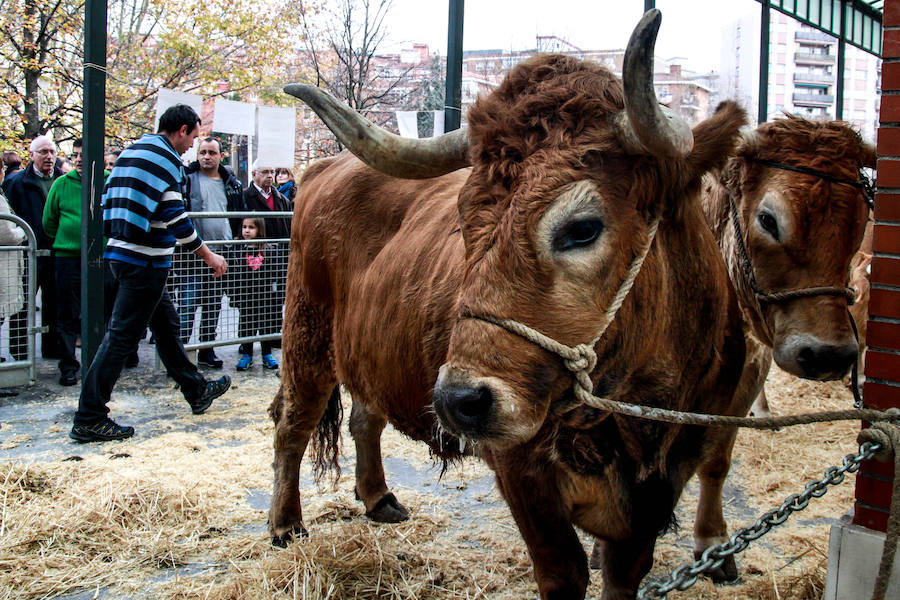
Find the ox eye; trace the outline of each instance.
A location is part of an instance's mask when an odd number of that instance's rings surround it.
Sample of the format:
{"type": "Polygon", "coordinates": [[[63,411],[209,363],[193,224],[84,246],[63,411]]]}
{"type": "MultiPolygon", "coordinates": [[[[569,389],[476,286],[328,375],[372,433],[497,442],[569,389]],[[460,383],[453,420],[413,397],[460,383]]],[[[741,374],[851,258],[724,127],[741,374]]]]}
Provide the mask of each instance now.
{"type": "Polygon", "coordinates": [[[758,221],[761,227],[771,235],[776,241],[780,240],[778,225],[777,221],[773,215],[767,212],[761,212],[758,216],[758,221]]]}
{"type": "Polygon", "coordinates": [[[591,218],[568,223],[559,229],[554,236],[552,245],[555,252],[562,252],[591,245],[599,236],[603,229],[603,224],[601,220],[597,218],[591,218]]]}

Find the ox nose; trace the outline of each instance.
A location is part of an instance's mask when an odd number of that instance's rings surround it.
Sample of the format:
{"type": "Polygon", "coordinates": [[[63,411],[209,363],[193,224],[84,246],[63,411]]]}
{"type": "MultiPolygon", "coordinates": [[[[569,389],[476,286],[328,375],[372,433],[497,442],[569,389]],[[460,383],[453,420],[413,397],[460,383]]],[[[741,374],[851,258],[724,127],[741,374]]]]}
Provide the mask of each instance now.
{"type": "Polygon", "coordinates": [[[823,381],[828,380],[840,379],[848,372],[857,359],[858,353],[858,345],[854,343],[842,345],[812,344],[803,346],[798,350],[796,360],[806,378],[823,381]]]}
{"type": "Polygon", "coordinates": [[[472,386],[456,385],[439,381],[434,388],[434,407],[445,427],[454,433],[469,434],[475,433],[484,427],[486,419],[490,413],[494,403],[494,396],[491,390],[485,385],[472,386]]]}

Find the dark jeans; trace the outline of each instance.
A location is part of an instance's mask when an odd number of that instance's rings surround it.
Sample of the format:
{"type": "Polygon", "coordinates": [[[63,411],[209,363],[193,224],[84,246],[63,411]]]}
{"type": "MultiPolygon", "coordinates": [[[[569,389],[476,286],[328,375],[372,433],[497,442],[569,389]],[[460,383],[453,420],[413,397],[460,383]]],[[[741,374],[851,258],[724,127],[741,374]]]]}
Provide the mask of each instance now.
{"type": "Polygon", "coordinates": [[[178,313],[180,318],[181,342],[188,343],[193,328],[195,313],[198,304],[201,310],[201,319],[198,337],[198,342],[209,342],[214,340],[216,336],[216,328],[221,308],[221,303],[224,292],[222,278],[212,278],[212,271],[204,263],[197,261],[196,265],[192,262],[191,273],[179,279],[180,285],[178,300],[178,313]]]}
{"type": "Polygon", "coordinates": [[[57,323],[59,335],[59,344],[58,348],[60,353],[59,369],[62,374],[71,373],[75,375],[80,368],[80,364],[76,357],[76,339],[81,329],[81,278],[80,257],[64,257],[56,256],[55,261],[55,273],[57,297],[57,323]]]}
{"type": "Polygon", "coordinates": [[[148,325],[156,338],[157,351],[167,371],[179,385],[183,395],[189,402],[196,399],[204,392],[206,381],[189,359],[179,338],[179,319],[165,285],[169,270],[137,266],[117,261],[108,261],[118,285],[114,305],[106,334],[84,379],[78,408],[74,420],[75,425],[89,425],[104,419],[110,413],[107,404],[124,365],[125,358],[136,350],[145,329],[148,325]]]}
{"type": "MultiPolygon", "coordinates": [[[[57,308],[53,257],[37,257],[37,273],[35,297],[39,288],[42,294],[41,312],[41,325],[48,327],[48,331],[41,336],[41,351],[44,358],[57,357],[59,352],[59,341],[57,325],[57,308]]],[[[9,345],[11,354],[15,360],[25,360],[27,356],[27,308],[10,317],[9,327],[10,337],[9,345]]],[[[27,302],[34,302],[35,298],[27,298],[28,261],[26,261],[26,272],[24,282],[27,302]]]]}

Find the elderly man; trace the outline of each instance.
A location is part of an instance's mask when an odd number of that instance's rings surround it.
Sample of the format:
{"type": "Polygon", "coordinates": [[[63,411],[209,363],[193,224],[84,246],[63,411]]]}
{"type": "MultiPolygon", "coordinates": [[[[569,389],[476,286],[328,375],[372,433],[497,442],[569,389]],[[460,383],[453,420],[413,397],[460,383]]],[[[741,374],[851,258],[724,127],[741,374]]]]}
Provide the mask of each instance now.
{"type": "MultiPolygon", "coordinates": [[[[64,173],[55,166],[57,155],[57,146],[48,136],[35,137],[30,146],[31,163],[25,168],[4,179],[2,188],[14,212],[28,223],[37,237],[38,249],[51,250],[51,241],[43,230],[42,219],[45,204],[52,182],[64,173]]],[[[48,257],[38,257],[37,287],[41,290],[41,324],[49,330],[41,336],[41,355],[47,359],[60,357],[59,340],[56,321],[57,307],[53,258],[48,257]]],[[[27,308],[12,316],[10,320],[10,352],[15,359],[24,361],[27,357],[27,308]]]]}
{"type": "Polygon", "coordinates": [[[120,425],[109,418],[108,402],[128,355],[134,352],[148,324],[155,337],[159,356],[168,372],[175,380],[194,414],[201,414],[230,387],[231,381],[227,375],[215,381],[207,381],[188,358],[179,336],[179,320],[166,286],[176,242],[201,257],[218,277],[227,271],[227,263],[222,256],[211,251],[197,234],[185,211],[184,198],[185,179],[181,155],[191,147],[199,132],[200,119],[189,106],[179,104],[169,108],[160,116],[159,133],[145,135],[121,154],[107,180],[103,198],[104,233],[108,239],[105,256],[118,283],[112,314],[106,334],[85,377],[70,437],[78,442],[106,441],[124,439],[134,435],[134,428],[120,425]]]}
{"type": "MultiPolygon", "coordinates": [[[[249,186],[244,190],[244,197],[248,210],[265,212],[282,211],[291,211],[291,204],[274,185],[275,177],[275,169],[271,167],[259,166],[255,161],[251,172],[252,180],[249,186]]],[[[288,251],[288,241],[291,229],[291,219],[287,217],[271,217],[265,219],[266,237],[270,239],[281,239],[285,241],[276,243],[272,258],[275,265],[282,273],[286,271],[288,251]]],[[[285,298],[285,280],[280,278],[276,283],[274,301],[279,308],[283,303],[285,298]]],[[[265,367],[274,369],[278,366],[271,354],[268,359],[264,355],[263,362],[265,367]]],[[[252,345],[240,348],[241,355],[252,355],[252,345]]],[[[281,311],[278,309],[278,328],[280,329],[281,311]]],[[[273,347],[280,347],[280,339],[273,343],[273,347]]]]}
{"type": "MultiPolygon", "coordinates": [[[[199,143],[197,154],[198,159],[186,168],[189,211],[204,212],[246,211],[241,184],[229,168],[221,164],[223,156],[221,144],[217,138],[209,137],[199,143]]],[[[178,267],[181,277],[178,312],[181,320],[181,341],[187,343],[193,330],[195,311],[200,306],[201,314],[198,341],[202,343],[214,341],[224,290],[221,279],[212,277],[194,254],[186,253],[178,267]]],[[[240,237],[241,219],[209,218],[199,218],[194,220],[198,234],[206,241],[229,241],[240,237]]],[[[198,351],[198,363],[213,368],[222,368],[224,362],[217,357],[213,348],[209,347],[198,351]]]]}

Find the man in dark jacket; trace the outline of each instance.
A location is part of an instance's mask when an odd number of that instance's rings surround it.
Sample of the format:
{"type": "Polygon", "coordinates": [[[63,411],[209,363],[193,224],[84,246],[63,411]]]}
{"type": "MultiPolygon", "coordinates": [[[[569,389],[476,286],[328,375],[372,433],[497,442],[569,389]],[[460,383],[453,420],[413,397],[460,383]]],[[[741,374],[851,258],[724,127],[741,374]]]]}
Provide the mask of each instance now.
{"type": "MultiPolygon", "coordinates": [[[[259,167],[255,162],[251,172],[252,180],[244,192],[244,198],[248,210],[270,212],[291,211],[290,203],[277,189],[274,185],[274,167],[259,167]]],[[[265,218],[266,236],[271,239],[289,239],[290,235],[291,221],[290,217],[273,218],[265,218]]]]}
{"type": "MultiPolygon", "coordinates": [[[[247,211],[241,183],[229,168],[221,164],[223,156],[220,140],[209,136],[199,144],[196,161],[186,168],[188,210],[192,212],[204,212],[247,211]]],[[[193,328],[196,309],[199,304],[201,311],[201,320],[198,339],[201,343],[214,341],[224,290],[221,278],[214,278],[209,270],[194,253],[180,253],[178,265],[180,290],[178,301],[178,311],[181,323],[181,343],[188,343],[193,328]]],[[[215,245],[216,241],[230,241],[240,237],[241,219],[209,218],[195,218],[194,222],[198,233],[205,242],[214,242],[210,246],[220,253],[228,250],[222,245],[215,245]]],[[[221,369],[224,362],[216,356],[213,347],[201,349],[198,353],[198,364],[221,369]]]]}
{"type": "MultiPolygon", "coordinates": [[[[36,136],[30,146],[31,163],[24,169],[16,172],[3,180],[2,189],[14,212],[28,223],[36,235],[39,250],[51,250],[52,241],[44,232],[42,218],[47,197],[53,181],[64,173],[55,166],[57,154],[56,144],[47,136],[36,136]]],[[[53,257],[46,256],[37,258],[37,287],[42,290],[41,311],[41,324],[49,330],[41,336],[41,355],[46,359],[60,358],[57,324],[57,308],[53,257]]],[[[10,352],[17,361],[27,359],[27,308],[10,317],[10,352]]],[[[34,303],[35,298],[29,298],[34,303]]]]}
{"type": "MultiPolygon", "coordinates": [[[[274,185],[274,168],[261,166],[254,162],[251,173],[252,180],[244,192],[244,197],[248,210],[252,211],[271,212],[292,211],[291,206],[289,202],[274,185]]],[[[285,274],[287,269],[288,242],[291,230],[291,217],[270,217],[265,219],[266,239],[281,239],[285,241],[270,244],[270,263],[276,273],[285,274]]],[[[285,276],[276,276],[273,300],[276,307],[281,307],[285,298],[285,276]]],[[[281,343],[279,339],[273,345],[279,348],[281,343]]],[[[280,329],[280,321],[281,311],[277,310],[279,324],[280,329]]]]}

